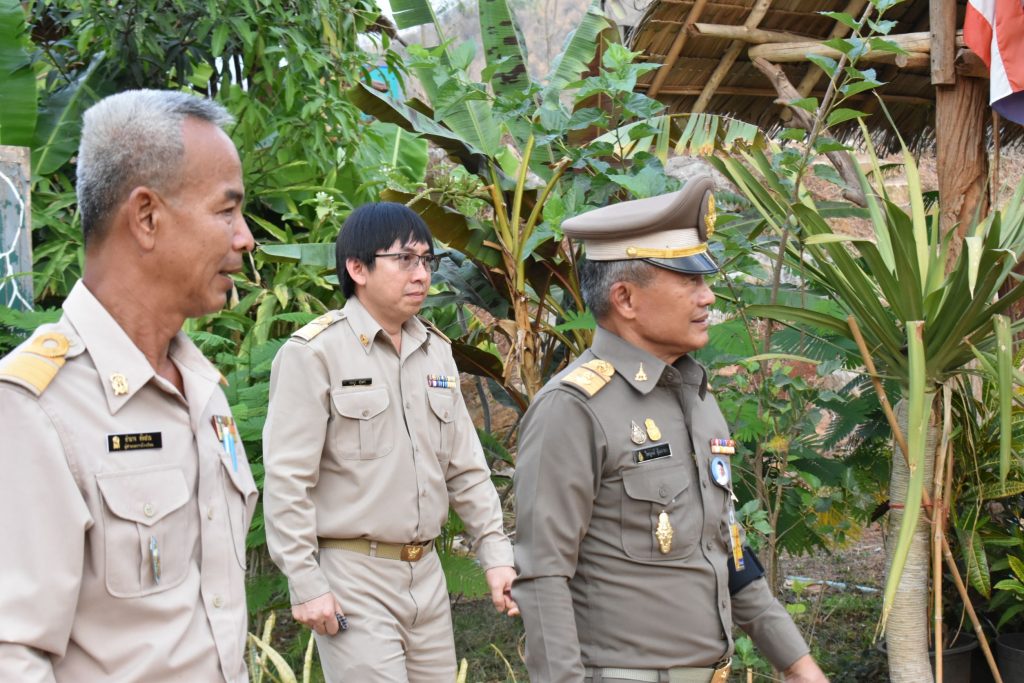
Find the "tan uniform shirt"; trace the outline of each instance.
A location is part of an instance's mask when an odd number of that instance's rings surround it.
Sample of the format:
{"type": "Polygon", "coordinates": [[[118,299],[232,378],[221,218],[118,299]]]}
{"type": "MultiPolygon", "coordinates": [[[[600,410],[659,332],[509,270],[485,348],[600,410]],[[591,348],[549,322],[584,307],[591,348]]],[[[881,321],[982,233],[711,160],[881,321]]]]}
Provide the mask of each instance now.
{"type": "Polygon", "coordinates": [[[355,296],[349,299],[343,310],[330,313],[335,322],[308,341],[296,334],[281,348],[273,364],[268,414],[264,431],[265,488],[264,499],[268,547],[272,557],[288,578],[293,605],[327,594],[329,585],[317,562],[317,536],[338,539],[366,539],[392,543],[426,542],[437,537],[452,505],[464,523],[482,567],[513,566],[511,545],[504,533],[499,501],[473,424],[458,386],[458,373],[449,344],[414,317],[404,324],[400,357],[388,337],[355,296]]]}
{"type": "Polygon", "coordinates": [[[552,379],[536,397],[522,424],[516,470],[517,527],[516,558],[519,576],[512,590],[527,627],[527,666],[533,683],[583,681],[583,666],[664,669],[677,666],[708,667],[732,653],[732,624],[742,626],[776,667],[784,668],[809,651],[796,628],[760,578],[730,597],[727,564],[731,556],[727,522],[729,493],[711,480],[711,438],[728,439],[728,429],[713,397],[708,393],[704,369],[687,356],[670,366],[599,327],[592,348],[560,375],[552,379]],[[616,369],[610,381],[592,396],[561,380],[573,369],[598,357],[616,369]],[[667,512],[674,534],[670,551],[662,554],[655,536],[660,512],[667,512]],[[643,444],[635,443],[632,422],[642,430],[643,444]]]}
{"type": "Polygon", "coordinates": [[[244,659],[247,619],[244,590],[245,538],[258,493],[240,443],[236,469],[214,433],[213,415],[231,415],[216,370],[182,332],[172,342],[170,353],[184,380],[185,397],[161,377],[81,281],[65,300],[63,316],[57,324],[44,326],[0,364],[0,400],[0,663],[0,680],[27,683],[38,681],[169,681],[247,681],[244,659]],[[39,396],[2,373],[40,335],[56,332],[70,340],[65,364],[39,396]]]}

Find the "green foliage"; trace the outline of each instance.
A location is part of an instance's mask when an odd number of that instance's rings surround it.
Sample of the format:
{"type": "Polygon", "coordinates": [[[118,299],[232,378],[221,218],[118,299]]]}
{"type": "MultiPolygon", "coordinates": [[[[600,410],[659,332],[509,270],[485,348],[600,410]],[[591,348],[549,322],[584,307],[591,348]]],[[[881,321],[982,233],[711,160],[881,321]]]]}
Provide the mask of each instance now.
{"type": "Polygon", "coordinates": [[[0,145],[27,146],[30,142],[37,114],[35,102],[35,85],[28,52],[27,28],[21,3],[16,0],[0,0],[0,91],[3,105],[0,109],[0,145]]]}

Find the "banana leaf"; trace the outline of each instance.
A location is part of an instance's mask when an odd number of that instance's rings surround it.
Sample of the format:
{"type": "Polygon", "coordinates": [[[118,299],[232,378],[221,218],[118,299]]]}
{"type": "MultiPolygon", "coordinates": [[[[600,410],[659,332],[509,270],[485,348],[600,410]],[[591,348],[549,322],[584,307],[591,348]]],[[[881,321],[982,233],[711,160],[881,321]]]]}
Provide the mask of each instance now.
{"type": "Polygon", "coordinates": [[[0,0],[0,88],[3,104],[0,108],[0,144],[14,146],[31,146],[37,115],[37,100],[35,76],[27,49],[27,27],[22,3],[18,0],[0,0]]]}

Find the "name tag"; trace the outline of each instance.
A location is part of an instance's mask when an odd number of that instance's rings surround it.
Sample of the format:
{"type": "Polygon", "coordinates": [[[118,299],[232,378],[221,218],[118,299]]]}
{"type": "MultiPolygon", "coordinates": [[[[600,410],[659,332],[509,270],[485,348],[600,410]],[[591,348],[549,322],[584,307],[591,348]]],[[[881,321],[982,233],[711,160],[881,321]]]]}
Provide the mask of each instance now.
{"type": "Polygon", "coordinates": [[[666,457],[671,457],[672,455],[670,444],[666,443],[662,443],[639,449],[633,452],[633,458],[635,463],[642,463],[666,457]]]}
{"type": "Polygon", "coordinates": [[[115,452],[136,450],[155,449],[162,448],[162,432],[148,432],[146,433],[141,433],[119,434],[107,435],[108,452],[115,452]]]}
{"type": "Polygon", "coordinates": [[[351,379],[343,379],[341,383],[341,387],[356,386],[366,386],[372,384],[372,378],[355,378],[351,379]]]}

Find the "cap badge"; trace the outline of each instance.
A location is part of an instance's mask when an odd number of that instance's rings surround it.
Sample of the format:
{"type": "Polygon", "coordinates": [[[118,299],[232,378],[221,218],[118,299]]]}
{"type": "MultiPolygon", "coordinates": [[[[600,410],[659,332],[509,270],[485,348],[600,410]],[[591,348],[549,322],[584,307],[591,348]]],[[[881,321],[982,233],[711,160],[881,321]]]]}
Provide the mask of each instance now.
{"type": "Polygon", "coordinates": [[[637,445],[641,445],[647,441],[647,435],[641,427],[635,421],[631,421],[631,428],[630,435],[631,441],[637,445]]]}
{"type": "Polygon", "coordinates": [[[706,236],[710,237],[714,234],[716,221],[716,208],[713,194],[709,194],[708,199],[707,212],[704,217],[704,221],[706,229],[706,236]]]}

